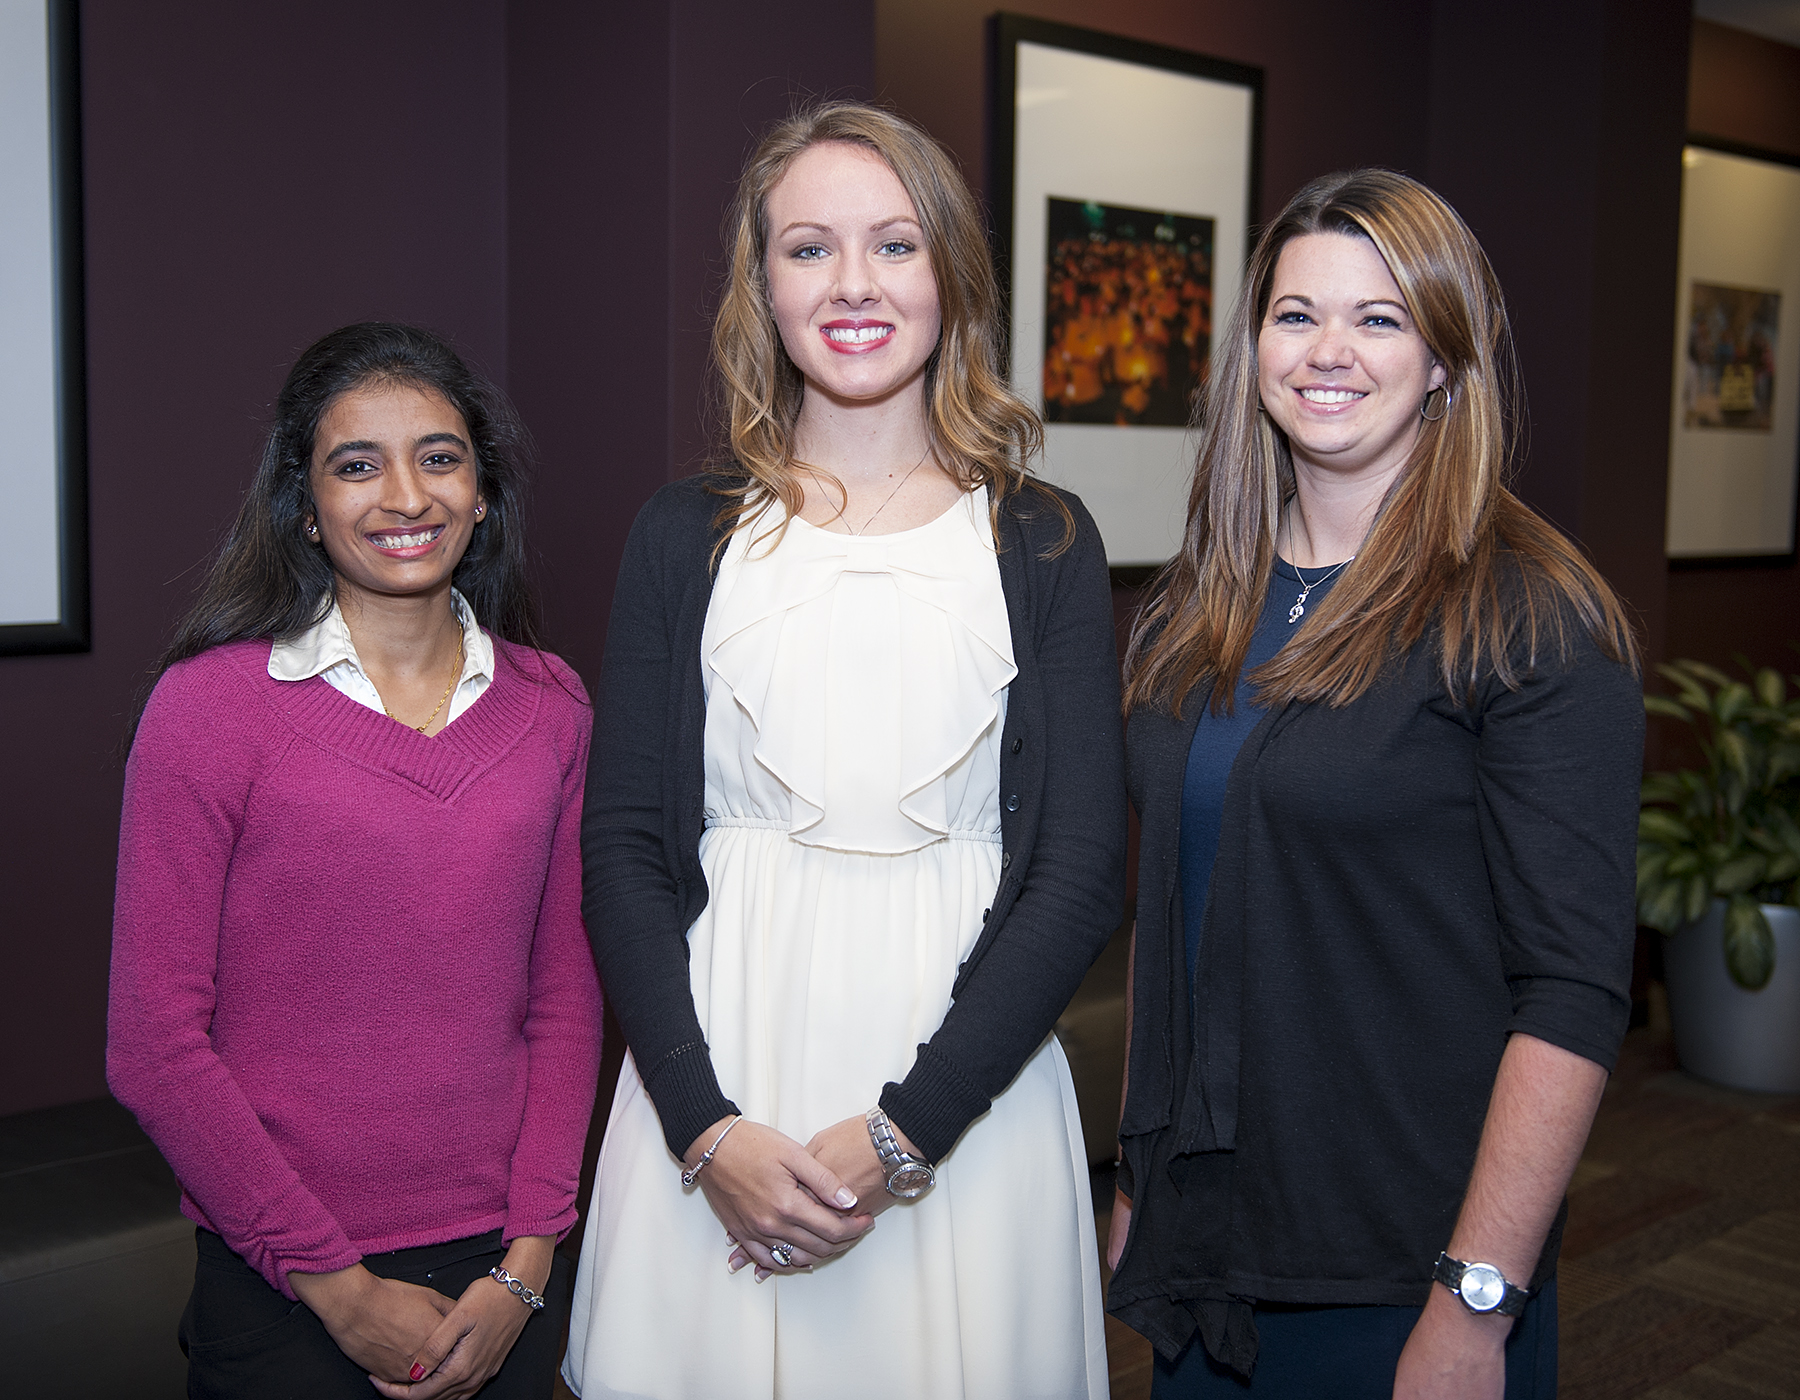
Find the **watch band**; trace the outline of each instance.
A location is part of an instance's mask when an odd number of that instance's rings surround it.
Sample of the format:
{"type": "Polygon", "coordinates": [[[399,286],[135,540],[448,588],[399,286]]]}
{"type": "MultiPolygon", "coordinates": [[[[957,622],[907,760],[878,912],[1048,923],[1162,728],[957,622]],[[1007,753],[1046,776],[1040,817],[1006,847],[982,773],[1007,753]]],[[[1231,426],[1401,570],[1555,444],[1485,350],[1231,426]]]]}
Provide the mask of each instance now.
{"type": "Polygon", "coordinates": [[[935,1174],[930,1165],[906,1152],[900,1145],[885,1112],[877,1107],[866,1112],[865,1119],[869,1133],[885,1174],[884,1188],[897,1198],[910,1200],[920,1196],[935,1183],[935,1174]]]}
{"type": "Polygon", "coordinates": [[[1485,1262],[1456,1260],[1441,1251],[1434,1268],[1433,1279],[1447,1288],[1472,1312],[1479,1314],[1495,1313],[1515,1318],[1521,1315],[1532,1293],[1508,1281],[1497,1266],[1485,1262]]]}

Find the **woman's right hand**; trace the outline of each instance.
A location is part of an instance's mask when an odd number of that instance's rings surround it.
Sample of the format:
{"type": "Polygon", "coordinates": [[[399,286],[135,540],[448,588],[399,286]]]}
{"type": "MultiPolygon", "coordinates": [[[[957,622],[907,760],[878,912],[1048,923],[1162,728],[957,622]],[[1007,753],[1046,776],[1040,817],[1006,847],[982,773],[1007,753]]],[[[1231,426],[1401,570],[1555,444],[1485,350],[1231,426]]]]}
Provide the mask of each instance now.
{"type": "Polygon", "coordinates": [[[1132,1201],[1117,1189],[1111,1214],[1106,1251],[1107,1269],[1112,1272],[1116,1272],[1128,1238],[1132,1211],[1132,1201]]]}
{"type": "MultiPolygon", "coordinates": [[[[768,1126],[745,1119],[737,1123],[698,1178],[698,1184],[727,1233],[734,1273],[742,1264],[740,1251],[756,1264],[759,1279],[771,1272],[805,1268],[847,1249],[872,1224],[873,1216],[857,1210],[857,1198],[847,1185],[791,1138],[768,1126]],[[768,1252],[777,1243],[792,1246],[792,1269],[783,1269],[768,1252]]],[[[697,1137],[684,1158],[690,1170],[733,1120],[725,1117],[697,1137]]]]}
{"type": "Polygon", "coordinates": [[[397,1383],[410,1382],[415,1355],[455,1306],[455,1301],[427,1287],[375,1276],[359,1263],[331,1273],[311,1274],[292,1271],[287,1278],[297,1298],[317,1315],[334,1341],[351,1361],[382,1380],[397,1383]]]}

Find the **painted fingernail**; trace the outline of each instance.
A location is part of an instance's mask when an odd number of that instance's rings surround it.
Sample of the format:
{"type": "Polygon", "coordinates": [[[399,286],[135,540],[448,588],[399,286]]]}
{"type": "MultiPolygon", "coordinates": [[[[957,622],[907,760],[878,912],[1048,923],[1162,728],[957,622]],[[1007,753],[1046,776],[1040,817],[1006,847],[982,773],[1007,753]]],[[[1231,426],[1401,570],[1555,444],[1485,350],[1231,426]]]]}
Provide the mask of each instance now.
{"type": "Polygon", "coordinates": [[[857,1203],[857,1198],[846,1186],[838,1191],[835,1198],[839,1206],[846,1209],[854,1207],[857,1203]]]}
{"type": "Polygon", "coordinates": [[[412,1367],[409,1374],[411,1381],[417,1382],[423,1379],[426,1374],[426,1369],[422,1363],[415,1362],[412,1367]]]}
{"type": "Polygon", "coordinates": [[[727,1260],[728,1273],[733,1274],[740,1270],[748,1262],[747,1258],[740,1253],[733,1253],[727,1260]]]}
{"type": "Polygon", "coordinates": [[[727,1233],[727,1239],[728,1245],[735,1246],[739,1243],[733,1234],[727,1233]]]}
{"type": "Polygon", "coordinates": [[[770,1271],[759,1266],[755,1275],[756,1282],[759,1284],[763,1282],[772,1275],[770,1271]]]}

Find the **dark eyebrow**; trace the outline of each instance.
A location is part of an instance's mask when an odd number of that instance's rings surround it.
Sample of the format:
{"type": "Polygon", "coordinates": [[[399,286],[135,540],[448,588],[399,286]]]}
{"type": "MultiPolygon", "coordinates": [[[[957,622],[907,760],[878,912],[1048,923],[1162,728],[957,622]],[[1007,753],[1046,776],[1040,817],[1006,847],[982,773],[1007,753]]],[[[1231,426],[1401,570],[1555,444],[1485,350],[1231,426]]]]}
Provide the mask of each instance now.
{"type": "Polygon", "coordinates": [[[452,445],[465,452],[469,451],[468,444],[458,435],[448,432],[440,432],[423,436],[415,441],[415,447],[438,443],[444,443],[452,445]]]}
{"type": "Polygon", "coordinates": [[[1377,298],[1357,302],[1358,309],[1365,309],[1376,306],[1391,306],[1403,312],[1409,312],[1406,304],[1402,301],[1386,298],[1377,298]]]}
{"type": "Polygon", "coordinates": [[[366,453],[377,454],[381,453],[381,444],[371,440],[352,440],[340,444],[325,456],[324,462],[329,463],[343,456],[366,453]]]}

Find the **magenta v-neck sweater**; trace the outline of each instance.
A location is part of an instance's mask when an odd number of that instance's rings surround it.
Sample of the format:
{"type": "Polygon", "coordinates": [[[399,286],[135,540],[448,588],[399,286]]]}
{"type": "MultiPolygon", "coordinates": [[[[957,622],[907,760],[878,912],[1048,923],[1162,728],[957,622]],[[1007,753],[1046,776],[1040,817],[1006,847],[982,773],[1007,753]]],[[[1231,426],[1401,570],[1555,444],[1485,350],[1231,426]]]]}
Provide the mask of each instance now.
{"type": "Polygon", "coordinates": [[[505,1237],[564,1234],[574,1221],[579,1164],[595,1093],[601,1034],[599,991],[580,913],[579,823],[591,716],[579,681],[560,661],[499,641],[495,680],[468,712],[430,739],[345,697],[322,678],[283,683],[268,676],[269,642],[228,644],[169,669],[152,693],[127,765],[116,901],[107,1058],[109,1083],[168,1159],[184,1187],[182,1207],[291,1298],[287,1271],[331,1272],[372,1254],[502,1230],[505,1237]]]}

